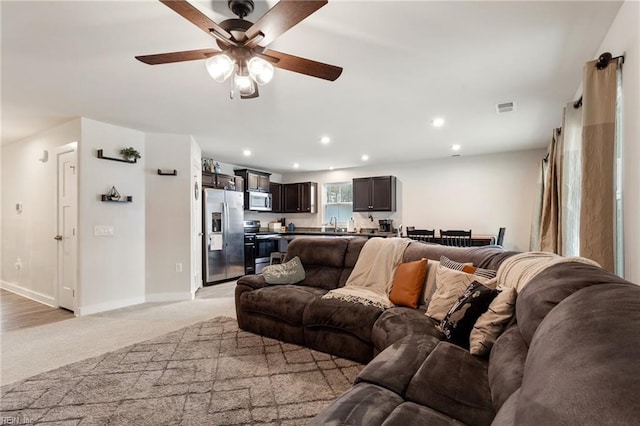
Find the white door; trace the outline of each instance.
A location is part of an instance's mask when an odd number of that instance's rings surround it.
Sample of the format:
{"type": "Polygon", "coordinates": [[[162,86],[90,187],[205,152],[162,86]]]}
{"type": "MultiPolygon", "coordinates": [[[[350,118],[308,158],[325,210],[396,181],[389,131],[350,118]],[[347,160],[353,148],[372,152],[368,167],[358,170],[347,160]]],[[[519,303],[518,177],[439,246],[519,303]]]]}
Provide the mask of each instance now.
{"type": "Polygon", "coordinates": [[[57,306],[74,311],[77,279],[77,171],[75,150],[62,150],[57,153],[58,170],[57,201],[57,225],[58,255],[58,279],[57,306]]]}
{"type": "Polygon", "coordinates": [[[192,273],[191,290],[192,294],[202,286],[202,244],[203,239],[202,216],[202,197],[201,176],[199,172],[201,168],[201,160],[194,160],[192,168],[192,185],[193,185],[191,197],[192,202],[191,211],[192,218],[191,221],[192,244],[191,255],[192,273]]]}

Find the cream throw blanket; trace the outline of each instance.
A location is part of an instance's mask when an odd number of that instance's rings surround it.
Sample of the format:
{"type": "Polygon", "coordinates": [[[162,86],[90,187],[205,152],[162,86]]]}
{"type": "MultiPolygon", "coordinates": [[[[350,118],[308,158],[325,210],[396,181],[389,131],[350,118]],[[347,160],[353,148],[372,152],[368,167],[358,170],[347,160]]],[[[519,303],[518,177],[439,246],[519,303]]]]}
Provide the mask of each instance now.
{"type": "Polygon", "coordinates": [[[545,252],[526,252],[507,258],[499,267],[497,273],[497,289],[502,290],[502,289],[512,287],[518,293],[538,274],[545,270],[549,267],[560,263],[577,262],[596,266],[600,266],[597,262],[583,257],[563,257],[553,253],[545,252]]]}
{"type": "Polygon", "coordinates": [[[364,245],[353,269],[344,287],[332,290],[322,297],[329,300],[333,298],[384,308],[389,308],[395,305],[387,298],[392,286],[396,268],[401,263],[404,251],[410,242],[408,238],[385,238],[375,237],[369,239],[364,245]]]}

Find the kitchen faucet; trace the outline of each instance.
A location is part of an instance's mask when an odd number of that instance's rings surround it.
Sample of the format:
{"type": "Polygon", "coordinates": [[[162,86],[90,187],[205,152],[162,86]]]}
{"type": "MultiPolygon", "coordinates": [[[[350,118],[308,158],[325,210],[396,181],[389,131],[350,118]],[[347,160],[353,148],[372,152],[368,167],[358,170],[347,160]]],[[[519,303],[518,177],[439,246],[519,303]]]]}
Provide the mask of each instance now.
{"type": "Polygon", "coordinates": [[[333,227],[334,232],[337,231],[337,217],[333,216],[330,219],[329,225],[333,225],[334,229],[333,227]]]}

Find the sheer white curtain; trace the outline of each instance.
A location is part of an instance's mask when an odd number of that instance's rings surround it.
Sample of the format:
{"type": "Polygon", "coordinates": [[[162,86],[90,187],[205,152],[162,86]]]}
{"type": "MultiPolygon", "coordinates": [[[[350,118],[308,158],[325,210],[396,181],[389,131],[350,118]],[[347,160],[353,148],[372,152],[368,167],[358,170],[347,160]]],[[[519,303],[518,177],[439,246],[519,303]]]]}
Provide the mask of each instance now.
{"type": "Polygon", "coordinates": [[[576,107],[578,103],[571,102],[566,105],[564,109],[563,125],[564,143],[563,173],[562,186],[562,215],[563,220],[562,233],[562,256],[578,256],[580,252],[580,218],[582,167],[581,159],[582,153],[582,106],[576,107]]]}

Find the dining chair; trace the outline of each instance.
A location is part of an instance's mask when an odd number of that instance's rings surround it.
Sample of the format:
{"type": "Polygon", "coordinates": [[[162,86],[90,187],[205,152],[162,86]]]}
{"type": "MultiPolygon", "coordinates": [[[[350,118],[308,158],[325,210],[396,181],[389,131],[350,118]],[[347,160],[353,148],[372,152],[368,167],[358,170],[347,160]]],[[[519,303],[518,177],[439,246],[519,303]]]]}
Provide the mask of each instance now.
{"type": "Polygon", "coordinates": [[[503,245],[504,237],[506,229],[505,227],[500,227],[499,230],[496,241],[496,245],[502,246],[503,245]]]}
{"type": "Polygon", "coordinates": [[[440,241],[442,245],[462,247],[471,247],[471,237],[472,231],[456,230],[440,230],[440,241]]]}
{"type": "Polygon", "coordinates": [[[427,243],[431,243],[434,242],[435,236],[435,230],[417,229],[414,227],[407,227],[407,237],[414,240],[427,243]]]}

